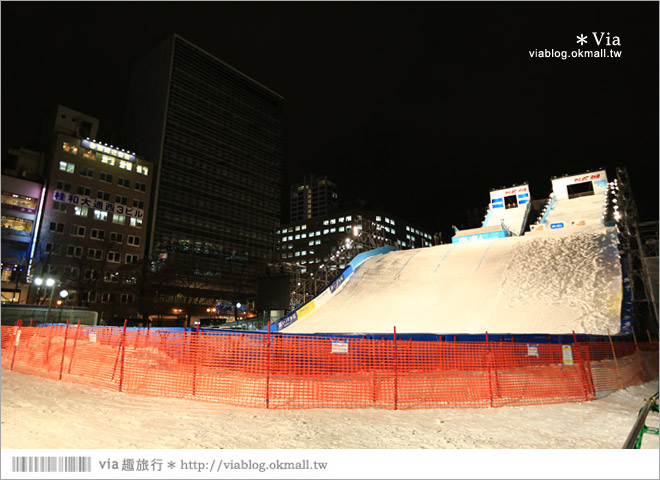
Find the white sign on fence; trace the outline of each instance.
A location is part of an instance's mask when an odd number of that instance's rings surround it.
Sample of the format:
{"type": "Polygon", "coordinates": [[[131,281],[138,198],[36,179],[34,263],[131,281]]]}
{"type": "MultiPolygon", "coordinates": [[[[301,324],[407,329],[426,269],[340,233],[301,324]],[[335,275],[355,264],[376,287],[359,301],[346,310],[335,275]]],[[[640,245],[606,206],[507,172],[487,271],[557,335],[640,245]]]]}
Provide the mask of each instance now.
{"type": "Polygon", "coordinates": [[[527,356],[529,357],[533,357],[531,356],[537,357],[539,356],[538,351],[538,344],[533,345],[531,344],[527,344],[527,356]]]}
{"type": "Polygon", "coordinates": [[[573,365],[573,363],[572,350],[570,345],[562,345],[563,363],[565,365],[573,365]]]}
{"type": "Polygon", "coordinates": [[[348,342],[346,341],[337,341],[333,340],[332,342],[331,353],[348,353],[348,342]]]}
{"type": "Polygon", "coordinates": [[[92,342],[96,342],[96,332],[90,332],[89,335],[89,341],[92,342]]]}

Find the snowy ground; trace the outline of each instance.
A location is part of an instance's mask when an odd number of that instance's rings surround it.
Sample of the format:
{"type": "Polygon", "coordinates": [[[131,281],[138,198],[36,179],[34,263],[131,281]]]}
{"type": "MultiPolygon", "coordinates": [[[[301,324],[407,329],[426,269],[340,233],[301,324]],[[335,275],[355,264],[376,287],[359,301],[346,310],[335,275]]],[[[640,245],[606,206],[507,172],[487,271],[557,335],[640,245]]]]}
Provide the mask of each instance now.
{"type": "MultiPolygon", "coordinates": [[[[620,449],[634,423],[644,399],[656,392],[657,382],[629,388],[591,402],[542,406],[486,409],[441,409],[396,411],[372,409],[350,410],[267,410],[220,406],[208,403],[130,395],[45,379],[3,370],[1,405],[1,449],[347,449],[620,449]]],[[[658,461],[658,436],[645,435],[642,448],[655,450],[655,457],[646,455],[640,458],[658,461]]],[[[658,426],[658,415],[653,413],[646,424],[658,426]]],[[[643,468],[651,474],[657,478],[658,468],[651,465],[643,468]]],[[[591,465],[589,472],[599,471],[599,465],[591,465]]],[[[589,458],[589,452],[583,452],[579,458],[589,458]]],[[[526,478],[537,478],[531,473],[526,478]]]]}

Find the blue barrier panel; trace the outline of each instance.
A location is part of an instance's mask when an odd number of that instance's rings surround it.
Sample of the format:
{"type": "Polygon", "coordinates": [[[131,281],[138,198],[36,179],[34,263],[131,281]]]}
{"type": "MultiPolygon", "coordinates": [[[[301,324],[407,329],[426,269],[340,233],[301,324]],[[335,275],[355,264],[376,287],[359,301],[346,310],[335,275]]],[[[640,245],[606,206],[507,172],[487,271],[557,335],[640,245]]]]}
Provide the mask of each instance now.
{"type": "Polygon", "coordinates": [[[503,230],[501,231],[491,232],[461,236],[456,236],[452,237],[452,243],[462,243],[471,241],[492,239],[501,238],[506,238],[507,232],[503,230]]]}

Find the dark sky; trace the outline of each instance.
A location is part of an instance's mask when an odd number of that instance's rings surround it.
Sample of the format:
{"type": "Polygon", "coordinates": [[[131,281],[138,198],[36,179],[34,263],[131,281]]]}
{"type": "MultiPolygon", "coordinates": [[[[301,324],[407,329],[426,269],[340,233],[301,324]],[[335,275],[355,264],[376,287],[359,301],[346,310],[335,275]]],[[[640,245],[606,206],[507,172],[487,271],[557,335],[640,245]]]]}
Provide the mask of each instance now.
{"type": "Polygon", "coordinates": [[[642,220],[658,219],[658,57],[658,2],[607,2],[447,2],[288,2],[147,2],[2,2],[2,153],[10,146],[28,146],[48,108],[60,103],[101,119],[100,140],[120,139],[130,63],[173,31],[285,97],[284,191],[308,172],[329,175],[339,183],[342,200],[362,197],[436,232],[465,222],[467,208],[486,209],[489,189],[529,181],[533,199],[545,197],[550,191],[550,177],[604,167],[627,166],[642,220]],[[621,58],[532,58],[529,51],[595,50],[608,47],[622,52],[621,58]],[[603,32],[601,47],[596,45],[592,32],[603,32]],[[577,45],[577,35],[587,35],[587,45],[577,45]]]}

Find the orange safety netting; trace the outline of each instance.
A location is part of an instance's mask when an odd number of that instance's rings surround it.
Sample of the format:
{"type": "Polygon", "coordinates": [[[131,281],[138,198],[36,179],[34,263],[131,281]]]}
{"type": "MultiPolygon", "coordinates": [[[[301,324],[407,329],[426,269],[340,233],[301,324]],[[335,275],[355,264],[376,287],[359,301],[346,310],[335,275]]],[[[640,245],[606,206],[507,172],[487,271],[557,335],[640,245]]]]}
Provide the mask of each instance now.
{"type": "Polygon", "coordinates": [[[1,327],[2,367],[19,372],[130,393],[191,399],[241,406],[268,408],[355,408],[374,407],[392,409],[520,406],[592,400],[599,393],[644,383],[658,376],[658,342],[614,341],[574,343],[570,345],[497,342],[450,342],[302,336],[133,329],[57,325],[44,327],[1,327]]]}

